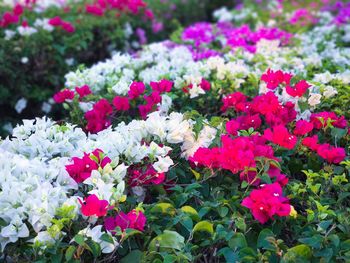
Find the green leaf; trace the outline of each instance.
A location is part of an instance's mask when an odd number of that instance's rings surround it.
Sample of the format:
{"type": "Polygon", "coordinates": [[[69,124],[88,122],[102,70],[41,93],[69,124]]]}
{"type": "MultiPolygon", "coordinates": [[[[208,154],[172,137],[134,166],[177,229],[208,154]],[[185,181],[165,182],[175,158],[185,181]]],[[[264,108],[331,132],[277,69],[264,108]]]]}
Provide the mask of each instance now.
{"type": "Polygon", "coordinates": [[[200,221],[202,222],[198,222],[194,227],[193,232],[204,231],[209,233],[212,234],[214,233],[213,224],[207,221],[200,221]]]}
{"type": "Polygon", "coordinates": [[[99,257],[101,254],[101,248],[99,244],[91,240],[88,240],[86,243],[90,249],[90,250],[92,253],[94,257],[95,258],[99,257]]]}
{"type": "Polygon", "coordinates": [[[298,240],[300,242],[308,245],[316,249],[320,249],[321,248],[322,238],[320,235],[314,235],[314,236],[307,238],[302,238],[298,240]]]}
{"type": "Polygon", "coordinates": [[[285,263],[302,262],[309,262],[309,258],[310,260],[312,256],[312,251],[310,247],[302,244],[303,245],[298,245],[289,249],[282,259],[281,263],[285,263]]]}
{"type": "Polygon", "coordinates": [[[84,244],[84,237],[82,235],[78,234],[74,237],[74,239],[77,244],[82,245],[84,244]]]}
{"type": "Polygon", "coordinates": [[[231,239],[228,244],[230,248],[232,248],[234,250],[238,248],[242,248],[247,247],[247,244],[246,239],[243,233],[236,233],[231,239]]]}
{"type": "Polygon", "coordinates": [[[185,240],[183,236],[182,236],[178,233],[174,231],[165,230],[164,232],[156,237],[150,242],[149,249],[151,251],[157,251],[163,249],[170,249],[181,250],[183,249],[185,245],[184,240],[185,240]]]}
{"type": "Polygon", "coordinates": [[[142,255],[143,253],[139,250],[132,250],[131,252],[120,260],[121,263],[140,262],[141,262],[142,255]]]}
{"type": "Polygon", "coordinates": [[[224,247],[218,251],[218,256],[223,255],[227,263],[232,263],[239,262],[239,258],[237,254],[230,248],[228,247],[224,247]]]}
{"type": "Polygon", "coordinates": [[[66,251],[65,255],[66,261],[70,261],[72,258],[76,250],[77,249],[73,246],[69,246],[67,250],[66,251]]]}
{"type": "Polygon", "coordinates": [[[109,234],[105,233],[100,237],[100,239],[109,243],[114,244],[114,240],[113,239],[109,234]]]}
{"type": "Polygon", "coordinates": [[[200,181],[201,175],[201,174],[196,171],[192,169],[190,169],[193,174],[198,182],[199,179],[200,181]]]}
{"type": "Polygon", "coordinates": [[[181,209],[182,211],[190,216],[193,221],[199,221],[200,219],[200,218],[197,211],[194,208],[190,206],[183,206],[181,209]]]}
{"type": "Polygon", "coordinates": [[[257,247],[259,248],[270,249],[274,250],[275,247],[273,246],[269,240],[270,237],[274,238],[274,234],[270,229],[264,228],[260,233],[258,237],[257,243],[257,247]]]}
{"type": "Polygon", "coordinates": [[[164,214],[175,215],[175,209],[172,204],[168,203],[159,203],[154,206],[153,207],[151,210],[152,213],[160,213],[164,214]]]}

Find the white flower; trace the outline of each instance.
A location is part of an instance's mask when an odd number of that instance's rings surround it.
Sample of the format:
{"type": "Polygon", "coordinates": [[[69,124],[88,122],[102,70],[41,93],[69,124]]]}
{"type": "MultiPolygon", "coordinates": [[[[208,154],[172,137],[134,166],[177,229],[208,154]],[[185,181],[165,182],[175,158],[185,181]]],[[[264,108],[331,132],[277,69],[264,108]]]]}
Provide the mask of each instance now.
{"type": "Polygon", "coordinates": [[[321,103],[321,101],[322,95],[317,93],[311,93],[308,99],[308,104],[312,107],[313,107],[321,103]]]}
{"type": "Polygon", "coordinates": [[[15,31],[6,29],[4,32],[5,34],[5,38],[3,39],[7,40],[11,40],[16,34],[16,33],[15,31]]]}
{"type": "Polygon", "coordinates": [[[15,109],[19,114],[26,108],[27,104],[27,99],[23,98],[22,98],[18,100],[15,105],[15,109]]]}
{"type": "Polygon", "coordinates": [[[153,164],[153,166],[158,173],[168,172],[170,166],[174,164],[173,160],[168,156],[164,157],[158,157],[158,161],[153,164]]]}
{"type": "Polygon", "coordinates": [[[25,64],[28,63],[29,59],[26,57],[22,57],[21,59],[21,63],[25,64]]]}
{"type": "Polygon", "coordinates": [[[323,92],[323,96],[325,96],[325,98],[329,98],[332,97],[338,93],[336,89],[331,86],[327,85],[329,86],[326,86],[323,92]]]}

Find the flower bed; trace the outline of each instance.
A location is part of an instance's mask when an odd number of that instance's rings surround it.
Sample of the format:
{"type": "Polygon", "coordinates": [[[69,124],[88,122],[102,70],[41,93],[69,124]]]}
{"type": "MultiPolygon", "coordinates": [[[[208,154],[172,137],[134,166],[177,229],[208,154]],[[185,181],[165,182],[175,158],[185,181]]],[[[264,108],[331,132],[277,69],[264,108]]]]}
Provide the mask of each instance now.
{"type": "MultiPolygon", "coordinates": [[[[197,23],[174,33],[172,40],[143,46],[141,50],[132,54],[119,52],[106,61],[98,63],[89,68],[80,68],[67,74],[65,87],[53,96],[57,109],[65,109],[70,116],[66,122],[40,118],[25,121],[14,129],[12,136],[0,142],[0,227],[0,244],[5,257],[14,261],[32,260],[75,262],[85,261],[158,262],[346,262],[350,260],[349,203],[349,106],[350,62],[347,33],[348,25],[339,22],[338,14],[327,5],[310,15],[300,10],[279,14],[281,25],[256,27],[226,20],[245,21],[245,17],[237,18],[236,11],[217,11],[220,23],[197,23]],[[292,19],[300,32],[283,27],[283,21],[292,19]]],[[[261,22],[272,9],[268,7],[254,18],[254,24],[261,22]]],[[[242,7],[241,13],[252,12],[254,7],[242,7]]],[[[290,11],[288,4],[280,6],[290,11]]]]}

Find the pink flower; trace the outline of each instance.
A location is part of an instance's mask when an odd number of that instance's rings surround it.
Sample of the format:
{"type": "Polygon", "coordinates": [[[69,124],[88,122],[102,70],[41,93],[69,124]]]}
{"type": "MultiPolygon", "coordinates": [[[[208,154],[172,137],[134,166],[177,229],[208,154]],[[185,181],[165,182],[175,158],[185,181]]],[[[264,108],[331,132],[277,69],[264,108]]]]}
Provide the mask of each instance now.
{"type": "Polygon", "coordinates": [[[240,123],[238,121],[234,120],[231,120],[226,123],[226,129],[227,133],[232,134],[230,135],[236,136],[238,135],[238,131],[240,128],[240,123]]]}
{"type": "Polygon", "coordinates": [[[20,16],[22,15],[24,11],[22,6],[20,4],[16,4],[14,8],[13,9],[13,14],[16,16],[20,16]]]}
{"type": "Polygon", "coordinates": [[[95,5],[86,5],[85,8],[86,12],[93,15],[98,16],[103,16],[104,14],[104,10],[100,7],[98,5],[94,4],[95,5]]]}
{"type": "Polygon", "coordinates": [[[291,96],[296,97],[302,97],[309,87],[311,87],[310,83],[309,85],[305,80],[301,80],[295,84],[294,87],[289,86],[289,84],[286,88],[286,92],[291,96]]]}
{"type": "Polygon", "coordinates": [[[170,92],[172,88],[173,84],[173,82],[165,79],[160,80],[162,81],[156,82],[150,82],[150,85],[153,91],[156,91],[160,93],[170,92]]]}
{"type": "Polygon", "coordinates": [[[152,111],[153,105],[151,104],[148,104],[144,105],[139,105],[138,107],[140,115],[142,119],[146,119],[148,113],[152,111]]]}
{"type": "Polygon", "coordinates": [[[133,82],[130,87],[129,91],[128,92],[129,99],[135,99],[139,97],[140,95],[144,93],[145,89],[145,84],[142,82],[133,82]]]}
{"type": "Polygon", "coordinates": [[[314,151],[318,151],[317,150],[319,146],[318,141],[318,137],[319,136],[315,135],[311,137],[307,137],[302,140],[302,145],[303,145],[309,148],[314,151]]]}
{"type": "Polygon", "coordinates": [[[9,12],[5,12],[3,15],[2,20],[0,20],[0,26],[2,27],[6,27],[11,24],[15,24],[19,22],[19,16],[14,14],[12,14],[9,12]]]}
{"type": "Polygon", "coordinates": [[[263,186],[259,189],[253,190],[248,197],[244,198],[242,202],[242,205],[250,209],[252,213],[254,218],[262,224],[266,223],[270,219],[274,220],[274,215],[280,216],[289,216],[291,209],[288,198],[284,197],[282,191],[280,184],[276,183],[268,184],[263,186]]]}
{"type": "Polygon", "coordinates": [[[76,87],[75,90],[78,93],[79,97],[80,100],[86,96],[91,94],[93,92],[90,89],[88,85],[84,85],[80,87],[76,87]]]}
{"type": "Polygon", "coordinates": [[[81,211],[83,215],[88,216],[94,216],[101,217],[106,215],[109,207],[109,204],[107,200],[101,200],[95,195],[90,195],[86,198],[84,198],[84,202],[82,202],[79,198],[78,200],[81,205],[81,211]]]}
{"type": "Polygon", "coordinates": [[[291,78],[293,77],[291,74],[282,72],[281,70],[275,71],[275,72],[270,69],[268,69],[266,73],[265,73],[261,76],[261,80],[265,82],[267,84],[267,88],[272,90],[276,88],[281,84],[284,83],[285,85],[289,85],[290,83],[291,78]]]}
{"type": "Polygon", "coordinates": [[[146,100],[147,104],[151,106],[155,105],[159,103],[161,103],[162,99],[162,97],[161,97],[159,92],[157,91],[153,91],[150,95],[146,96],[145,94],[144,99],[146,100]]]}
{"type": "Polygon", "coordinates": [[[143,231],[146,223],[146,218],[144,214],[140,211],[138,211],[134,209],[127,214],[121,212],[115,217],[109,217],[105,219],[104,225],[106,229],[107,230],[113,233],[115,233],[115,228],[118,227],[124,232],[126,228],[135,229],[141,231],[143,231]]]}
{"type": "Polygon", "coordinates": [[[280,125],[273,127],[273,129],[266,129],[264,133],[264,137],[268,140],[278,145],[288,149],[293,149],[295,146],[297,142],[297,137],[289,133],[287,129],[283,125],[280,125]]]}
{"type": "Polygon", "coordinates": [[[344,116],[339,117],[333,112],[318,112],[320,113],[315,113],[311,114],[310,118],[310,122],[313,123],[314,127],[317,129],[319,129],[327,127],[328,123],[329,123],[335,127],[340,128],[346,128],[347,126],[347,122],[344,116]]]}
{"type": "Polygon", "coordinates": [[[153,184],[156,185],[163,183],[165,179],[165,174],[163,173],[159,173],[154,169],[152,165],[149,164],[146,168],[145,170],[134,169],[136,168],[130,169],[130,171],[131,177],[129,182],[130,186],[141,186],[153,184]]]}
{"type": "Polygon", "coordinates": [[[230,94],[223,98],[223,104],[224,104],[221,109],[223,111],[225,111],[231,108],[232,108],[238,112],[244,111],[246,107],[246,102],[247,98],[243,93],[239,92],[235,92],[235,93],[230,94]]]}
{"type": "Polygon", "coordinates": [[[111,105],[110,104],[107,99],[102,99],[100,100],[96,103],[95,103],[93,107],[96,111],[97,110],[103,114],[105,114],[107,115],[112,113],[113,109],[111,105]]]}
{"type": "Polygon", "coordinates": [[[303,120],[300,120],[296,122],[296,127],[294,131],[294,134],[297,135],[305,135],[313,130],[314,127],[313,124],[307,121],[303,120]]]}
{"type": "Polygon", "coordinates": [[[209,91],[211,87],[211,86],[210,82],[202,78],[200,85],[201,88],[205,91],[209,91]]]}
{"type": "Polygon", "coordinates": [[[64,90],[57,92],[53,97],[54,101],[57,103],[62,103],[66,101],[67,100],[73,100],[74,98],[74,91],[68,89],[64,89],[64,90]]]}
{"type": "Polygon", "coordinates": [[[50,19],[49,19],[48,23],[52,26],[57,27],[62,25],[63,20],[58,16],[55,17],[50,19]]]}
{"type": "Polygon", "coordinates": [[[152,10],[150,9],[146,9],[144,12],[145,15],[148,19],[153,20],[154,18],[154,14],[152,10]]]}
{"type": "Polygon", "coordinates": [[[116,96],[113,100],[113,104],[116,109],[116,110],[121,111],[128,111],[130,108],[129,101],[127,97],[116,96]]]}
{"type": "Polygon", "coordinates": [[[338,147],[334,147],[328,144],[321,144],[317,149],[317,154],[327,161],[327,162],[337,164],[341,162],[345,159],[346,155],[344,148],[338,147]]]}
{"type": "Polygon", "coordinates": [[[66,170],[71,177],[78,183],[81,183],[91,176],[91,171],[96,170],[100,167],[104,168],[105,164],[111,163],[111,159],[108,157],[103,157],[102,159],[103,153],[103,151],[99,149],[95,149],[91,154],[84,153],[84,155],[82,158],[74,157],[72,159],[73,163],[65,166],[66,170]],[[97,158],[97,162],[91,158],[93,155],[96,160],[97,158]]]}
{"type": "Polygon", "coordinates": [[[61,24],[62,29],[67,32],[69,33],[73,33],[75,31],[75,27],[69,22],[67,22],[63,21],[61,24]]]}

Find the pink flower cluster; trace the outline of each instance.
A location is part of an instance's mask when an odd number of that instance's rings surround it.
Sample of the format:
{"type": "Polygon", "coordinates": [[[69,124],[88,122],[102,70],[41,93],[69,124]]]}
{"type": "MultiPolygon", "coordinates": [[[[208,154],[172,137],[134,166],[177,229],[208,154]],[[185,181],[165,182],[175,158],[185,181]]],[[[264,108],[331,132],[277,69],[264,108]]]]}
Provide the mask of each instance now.
{"type": "Polygon", "coordinates": [[[115,230],[118,226],[123,232],[128,228],[131,229],[135,229],[141,231],[143,231],[146,223],[146,218],[144,214],[140,211],[134,209],[130,211],[130,212],[126,214],[122,212],[118,213],[115,217],[109,217],[105,218],[104,223],[105,229],[115,234],[115,230]]]}
{"type": "Polygon", "coordinates": [[[133,187],[136,186],[143,186],[152,184],[157,185],[163,183],[165,179],[165,173],[158,173],[150,163],[143,168],[140,168],[135,166],[131,166],[128,171],[130,175],[129,184],[129,185],[133,187]]]}
{"type": "Polygon", "coordinates": [[[100,200],[97,196],[93,194],[94,195],[90,195],[82,201],[83,200],[79,199],[78,200],[81,205],[81,213],[85,216],[92,216],[101,217],[106,215],[109,207],[109,204],[107,200],[100,200]]]}
{"type": "Polygon", "coordinates": [[[289,199],[283,196],[282,187],[277,183],[262,185],[259,189],[253,190],[248,197],[244,198],[242,202],[242,205],[250,209],[254,217],[258,221],[263,224],[267,222],[269,219],[273,219],[274,215],[280,216],[280,217],[289,215],[291,211],[291,207],[289,203],[289,199]]]}
{"type": "Polygon", "coordinates": [[[19,23],[20,19],[20,17],[23,13],[24,11],[23,7],[19,4],[17,4],[13,7],[12,12],[5,12],[0,20],[0,27],[1,27],[5,28],[11,24],[15,24],[19,23]]]}
{"type": "Polygon", "coordinates": [[[54,27],[60,28],[69,33],[73,33],[75,31],[75,27],[69,22],[62,20],[62,18],[58,16],[57,16],[50,19],[49,20],[49,24],[54,27]]]}
{"type": "MultiPolygon", "coordinates": [[[[69,174],[77,183],[81,183],[91,176],[91,172],[100,168],[104,168],[107,164],[111,163],[111,159],[104,154],[102,150],[96,148],[91,154],[84,153],[83,158],[73,157],[72,159],[73,163],[66,165],[66,170],[69,174]]],[[[131,228],[143,231],[147,219],[141,211],[133,210],[126,214],[121,212],[115,217],[109,217],[105,218],[104,225],[107,231],[113,231],[118,225],[123,232],[127,228],[131,228]]],[[[82,201],[79,197],[80,209],[82,215],[89,217],[102,217],[106,216],[109,210],[113,210],[115,208],[109,205],[109,201],[100,199],[94,194],[85,197],[82,201]]]]}
{"type": "MultiPolygon", "coordinates": [[[[164,79],[158,82],[150,82],[151,92],[149,95],[145,95],[146,89],[146,85],[142,82],[133,82],[130,86],[127,97],[119,96],[115,96],[112,103],[116,111],[128,111],[130,108],[130,103],[139,99],[143,95],[141,102],[143,101],[147,103],[138,105],[139,112],[142,118],[146,118],[147,114],[156,109],[156,105],[162,101],[161,94],[166,93],[171,91],[173,84],[171,81],[164,79]]],[[[93,105],[93,109],[85,113],[85,118],[87,122],[86,130],[93,133],[96,133],[110,126],[111,124],[110,118],[113,113],[113,108],[111,104],[106,99],[102,99],[93,105]]],[[[61,101],[64,98],[62,93],[62,99],[57,101],[61,101]]]]}
{"type": "Polygon", "coordinates": [[[290,96],[295,97],[302,97],[311,85],[306,82],[305,80],[301,80],[297,82],[294,86],[290,85],[290,82],[293,77],[293,75],[289,73],[285,73],[280,70],[276,71],[275,72],[270,69],[268,69],[266,73],[265,73],[261,76],[261,80],[263,81],[267,84],[267,88],[272,90],[276,89],[279,85],[283,84],[286,88],[286,91],[290,96]]]}
{"type": "MultiPolygon", "coordinates": [[[[147,4],[142,0],[95,0],[93,4],[86,4],[85,7],[86,12],[96,16],[102,16],[106,13],[105,12],[109,10],[114,9],[121,11],[129,11],[134,14],[137,14],[139,11],[139,9],[146,7],[147,4]]],[[[147,17],[152,18],[153,14],[151,10],[148,10],[147,15],[147,17]]]]}
{"type": "MultiPolygon", "coordinates": [[[[53,98],[56,103],[63,103],[67,101],[73,100],[75,96],[75,92],[72,90],[68,89],[64,89],[54,94],[53,98]]],[[[79,97],[80,102],[84,97],[85,97],[91,94],[93,94],[92,93],[88,85],[84,85],[80,87],[76,87],[75,90],[79,97]]]]}
{"type": "Polygon", "coordinates": [[[86,130],[93,133],[96,133],[105,129],[111,125],[111,121],[109,118],[113,111],[113,107],[111,105],[108,101],[108,100],[103,98],[94,104],[92,109],[86,112],[84,116],[87,121],[86,130]]]}
{"type": "Polygon", "coordinates": [[[308,9],[303,8],[295,10],[292,16],[289,20],[289,23],[293,25],[304,26],[316,24],[318,21],[318,19],[312,15],[308,9]]]}
{"type": "Polygon", "coordinates": [[[243,25],[240,27],[235,27],[229,23],[220,22],[214,25],[206,22],[198,22],[186,28],[185,29],[182,34],[182,40],[185,42],[190,42],[194,45],[188,45],[189,50],[192,52],[194,58],[198,60],[212,56],[216,56],[220,53],[210,48],[210,45],[214,43],[219,38],[223,38],[226,46],[233,48],[241,47],[250,52],[255,53],[256,51],[256,44],[262,39],[272,40],[279,39],[282,45],[288,44],[292,36],[293,35],[277,28],[261,28],[255,32],[250,29],[248,25],[243,25]]]}
{"type": "MultiPolygon", "coordinates": [[[[257,96],[250,100],[242,93],[236,92],[223,98],[222,111],[234,110],[236,117],[226,123],[227,135],[222,135],[220,146],[211,148],[199,148],[189,160],[199,166],[203,166],[212,169],[223,169],[239,175],[241,180],[246,181],[250,185],[258,187],[258,189],[254,190],[243,200],[242,205],[250,208],[255,219],[262,223],[266,222],[274,216],[288,216],[291,210],[288,199],[282,196],[282,187],[288,183],[288,179],[275,164],[280,160],[275,156],[273,147],[267,144],[269,140],[272,144],[291,150],[295,149],[300,137],[307,136],[314,132],[331,126],[343,129],[347,128],[347,122],[343,116],[339,117],[333,112],[312,113],[310,121],[302,120],[296,121],[295,105],[291,102],[281,103],[276,95],[270,91],[265,94],[257,96]],[[259,175],[262,169],[273,183],[267,185],[259,186],[262,179],[259,175]],[[262,129],[262,133],[256,132],[249,136],[242,136],[240,131],[251,129],[257,130],[262,129]],[[293,127],[295,121],[295,127],[293,133],[289,131],[289,127],[293,127]]],[[[301,143],[329,162],[337,164],[346,157],[345,149],[333,146],[327,143],[319,144],[317,134],[309,137],[300,138],[301,143]]],[[[281,71],[274,72],[270,70],[262,76],[262,80],[266,82],[269,89],[276,89],[281,83],[289,87],[292,75],[281,71]]],[[[303,95],[308,85],[304,79],[294,85],[291,89],[296,90],[299,97],[303,95]]]]}
{"type": "Polygon", "coordinates": [[[81,183],[91,176],[91,172],[98,169],[99,167],[104,168],[106,164],[111,163],[111,159],[109,157],[105,156],[104,155],[103,151],[99,149],[95,149],[91,154],[84,153],[84,155],[82,158],[74,157],[72,159],[73,163],[65,166],[68,173],[77,183],[81,183]]]}

